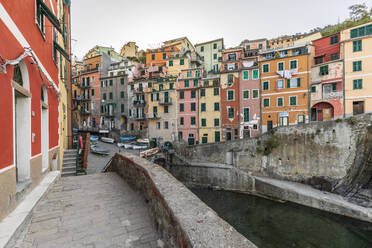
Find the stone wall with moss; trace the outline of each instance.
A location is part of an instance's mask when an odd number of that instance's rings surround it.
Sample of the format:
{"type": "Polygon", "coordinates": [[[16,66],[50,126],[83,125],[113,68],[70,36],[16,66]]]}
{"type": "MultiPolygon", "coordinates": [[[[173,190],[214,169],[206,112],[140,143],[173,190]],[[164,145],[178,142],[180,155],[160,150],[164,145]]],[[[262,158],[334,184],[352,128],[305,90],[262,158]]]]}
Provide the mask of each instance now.
{"type": "MultiPolygon", "coordinates": [[[[359,175],[368,174],[361,177],[366,184],[370,184],[372,169],[368,167],[370,160],[365,158],[372,147],[368,134],[372,124],[372,113],[340,120],[297,125],[277,128],[268,133],[255,138],[210,144],[203,144],[192,146],[175,145],[175,155],[180,159],[177,163],[195,163],[202,162],[230,164],[231,152],[233,157],[232,166],[254,175],[265,176],[315,185],[321,189],[331,191],[347,183],[351,183],[359,175]],[[360,167],[364,162],[364,168],[360,167]]],[[[172,164],[172,158],[168,159],[172,164]]]]}

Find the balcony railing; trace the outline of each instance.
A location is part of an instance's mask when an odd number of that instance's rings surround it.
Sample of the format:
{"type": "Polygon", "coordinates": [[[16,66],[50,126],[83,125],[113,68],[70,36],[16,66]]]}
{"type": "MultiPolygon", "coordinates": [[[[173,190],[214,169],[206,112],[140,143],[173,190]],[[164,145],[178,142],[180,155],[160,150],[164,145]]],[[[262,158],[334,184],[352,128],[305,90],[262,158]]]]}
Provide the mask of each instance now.
{"type": "Polygon", "coordinates": [[[139,107],[140,106],[144,106],[145,105],[145,101],[143,100],[134,100],[133,103],[133,105],[139,107]]]}
{"type": "Polygon", "coordinates": [[[145,116],[143,115],[139,115],[135,116],[135,119],[138,120],[144,120],[145,118],[145,116]]]}
{"type": "Polygon", "coordinates": [[[89,88],[92,86],[89,84],[80,84],[80,88],[89,88]]]}
{"type": "Polygon", "coordinates": [[[83,101],[87,101],[91,100],[90,97],[91,96],[82,96],[79,98],[83,101]]]}
{"type": "Polygon", "coordinates": [[[82,109],[81,112],[82,115],[88,115],[92,113],[88,110],[82,109]]]}
{"type": "Polygon", "coordinates": [[[160,119],[161,118],[159,114],[157,113],[151,113],[147,115],[147,119],[160,119]]]}
{"type": "Polygon", "coordinates": [[[247,57],[253,57],[258,56],[259,52],[259,49],[255,49],[257,50],[253,50],[245,51],[244,56],[247,57]]]}
{"type": "Polygon", "coordinates": [[[159,103],[161,105],[171,105],[172,103],[172,99],[170,98],[163,98],[165,99],[161,99],[159,103]]]}
{"type": "Polygon", "coordinates": [[[99,68],[97,67],[93,67],[95,68],[87,68],[79,72],[82,74],[91,72],[96,71],[98,71],[99,68]]]}
{"type": "Polygon", "coordinates": [[[109,111],[103,114],[107,117],[115,117],[115,112],[112,111],[112,112],[109,111]]]}
{"type": "Polygon", "coordinates": [[[327,93],[323,92],[323,99],[325,100],[329,99],[333,99],[342,98],[343,96],[343,92],[341,91],[338,91],[334,92],[329,92],[327,93]]]}

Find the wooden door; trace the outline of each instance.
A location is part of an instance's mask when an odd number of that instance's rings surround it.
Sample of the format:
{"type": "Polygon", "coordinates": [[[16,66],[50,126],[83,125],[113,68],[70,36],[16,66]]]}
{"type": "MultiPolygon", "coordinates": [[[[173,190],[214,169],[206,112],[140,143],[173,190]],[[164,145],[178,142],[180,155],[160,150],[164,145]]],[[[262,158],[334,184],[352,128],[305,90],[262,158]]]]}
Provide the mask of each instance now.
{"type": "Polygon", "coordinates": [[[326,109],[323,109],[323,119],[327,121],[331,120],[332,118],[332,109],[328,108],[324,108],[326,109]]]}
{"type": "Polygon", "coordinates": [[[353,115],[363,114],[364,112],[364,102],[362,101],[356,101],[358,102],[353,102],[353,115]]]}

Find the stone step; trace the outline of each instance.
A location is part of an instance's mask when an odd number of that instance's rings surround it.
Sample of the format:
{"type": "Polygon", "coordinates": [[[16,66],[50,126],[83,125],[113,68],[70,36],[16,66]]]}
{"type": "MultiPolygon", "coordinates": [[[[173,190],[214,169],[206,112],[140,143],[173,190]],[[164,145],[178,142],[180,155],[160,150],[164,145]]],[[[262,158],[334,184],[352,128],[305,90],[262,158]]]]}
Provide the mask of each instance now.
{"type": "Polygon", "coordinates": [[[63,162],[63,163],[76,162],[76,158],[68,158],[64,157],[63,162]]]}
{"type": "Polygon", "coordinates": [[[73,161],[69,162],[64,162],[62,166],[63,169],[65,167],[76,166],[76,161],[73,161]]]}
{"type": "Polygon", "coordinates": [[[76,172],[74,171],[69,171],[65,172],[62,172],[61,177],[76,176],[76,172]]]}
{"type": "Polygon", "coordinates": [[[64,152],[75,152],[76,154],[76,149],[65,149],[64,152]]]}
{"type": "Polygon", "coordinates": [[[62,168],[62,173],[65,172],[76,172],[76,166],[67,166],[62,168]]]}

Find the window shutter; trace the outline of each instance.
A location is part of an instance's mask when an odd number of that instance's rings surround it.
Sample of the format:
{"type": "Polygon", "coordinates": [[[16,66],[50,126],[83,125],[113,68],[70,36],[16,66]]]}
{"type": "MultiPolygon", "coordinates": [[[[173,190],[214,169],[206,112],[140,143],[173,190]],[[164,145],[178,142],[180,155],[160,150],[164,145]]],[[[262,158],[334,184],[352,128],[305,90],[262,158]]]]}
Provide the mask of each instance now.
{"type": "Polygon", "coordinates": [[[153,101],[153,94],[151,94],[151,101],[153,101]]]}
{"type": "Polygon", "coordinates": [[[287,88],[290,88],[290,79],[287,79],[287,88]]]}
{"type": "Polygon", "coordinates": [[[301,87],[301,78],[297,78],[297,87],[301,87]]]}

